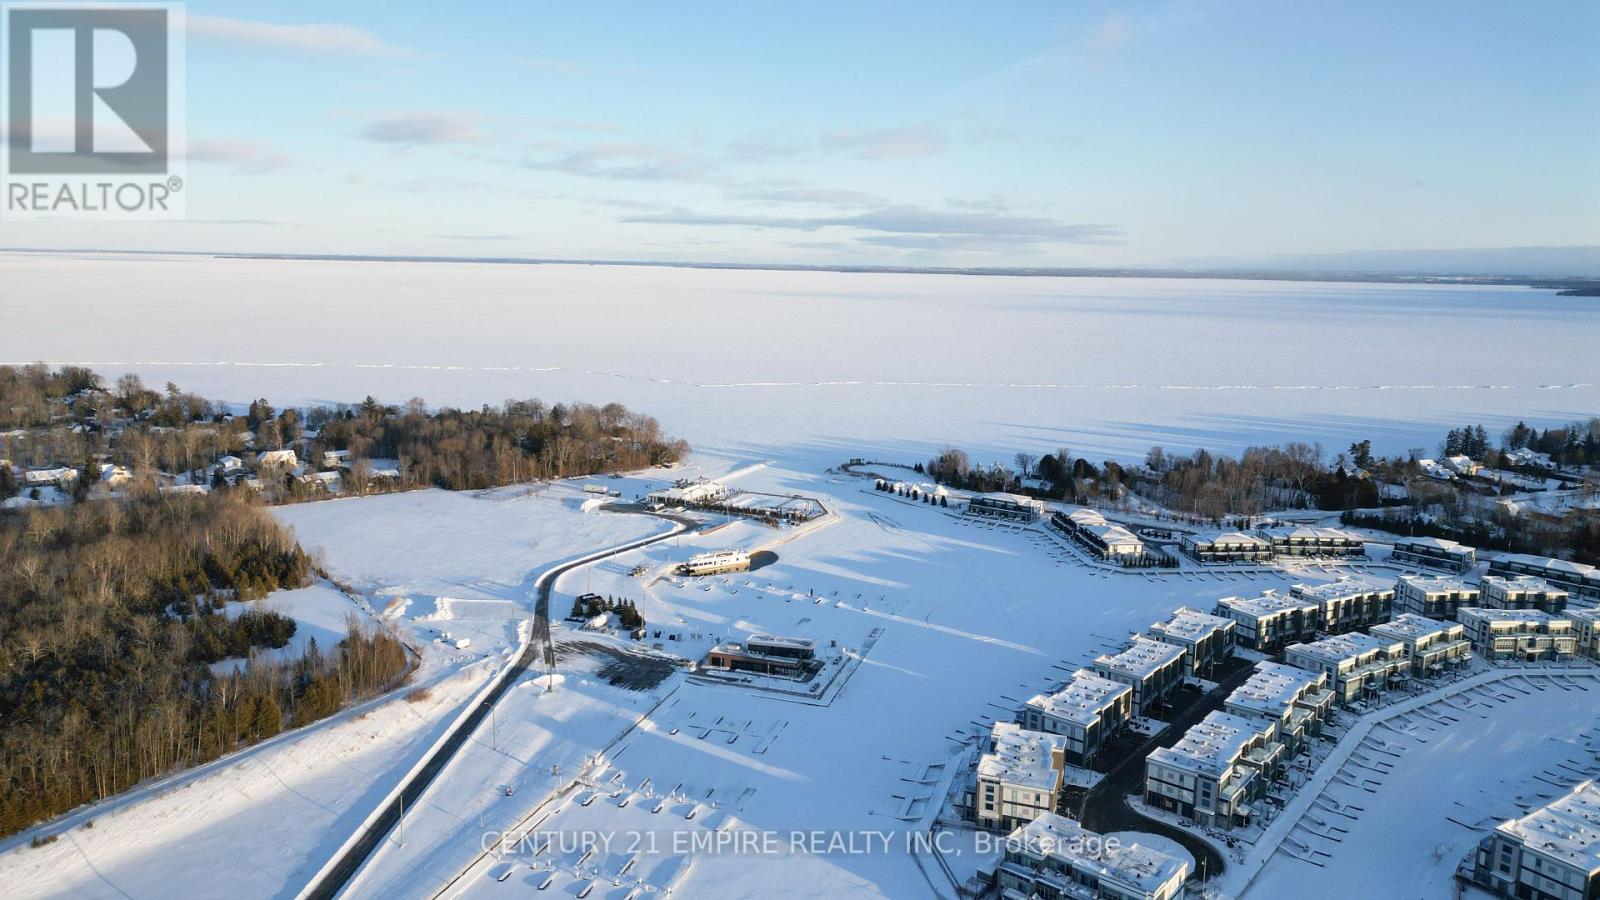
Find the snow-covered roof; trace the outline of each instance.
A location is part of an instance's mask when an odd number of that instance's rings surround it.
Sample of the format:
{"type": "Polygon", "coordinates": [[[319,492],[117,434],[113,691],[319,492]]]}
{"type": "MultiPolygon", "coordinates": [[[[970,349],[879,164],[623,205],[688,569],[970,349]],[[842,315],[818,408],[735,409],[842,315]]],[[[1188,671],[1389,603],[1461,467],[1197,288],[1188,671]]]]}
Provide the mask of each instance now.
{"type": "Polygon", "coordinates": [[[1332,582],[1316,585],[1296,584],[1291,589],[1294,596],[1323,603],[1362,594],[1392,592],[1393,586],[1357,577],[1347,576],[1332,582]]]}
{"type": "Polygon", "coordinates": [[[1568,618],[1588,622],[1596,625],[1600,625],[1600,608],[1587,608],[1585,609],[1571,609],[1567,610],[1562,614],[1568,618]]]}
{"type": "Polygon", "coordinates": [[[1365,538],[1352,532],[1341,529],[1311,526],[1288,526],[1280,528],[1265,529],[1263,533],[1270,537],[1286,539],[1292,541],[1349,541],[1365,543],[1365,538]]]}
{"type": "Polygon", "coordinates": [[[1270,590],[1255,598],[1235,597],[1222,598],[1218,602],[1219,606],[1253,618],[1263,618],[1293,610],[1321,610],[1318,602],[1290,595],[1279,594],[1270,590]]]}
{"type": "Polygon", "coordinates": [[[1225,706],[1262,714],[1270,718],[1277,718],[1309,689],[1319,688],[1326,680],[1326,673],[1309,671],[1277,662],[1263,661],[1256,664],[1255,672],[1227,698],[1225,706]]]}
{"type": "Polygon", "coordinates": [[[1223,712],[1213,711],[1191,728],[1171,747],[1154,749],[1148,758],[1173,766],[1216,774],[1225,772],[1249,745],[1266,736],[1270,727],[1240,716],[1223,712]]]}
{"type": "Polygon", "coordinates": [[[1159,635],[1165,635],[1185,641],[1196,641],[1215,631],[1232,628],[1235,623],[1230,619],[1205,613],[1185,607],[1179,607],[1167,621],[1153,623],[1150,630],[1159,635]]]}
{"type": "Polygon", "coordinates": [[[1293,653],[1327,664],[1335,665],[1373,653],[1398,654],[1401,648],[1402,641],[1353,632],[1345,634],[1324,637],[1312,642],[1290,645],[1286,650],[1286,654],[1293,653]]]}
{"type": "Polygon", "coordinates": [[[1184,880],[1188,874],[1188,862],[1135,842],[1127,844],[1114,840],[1104,840],[1075,821],[1048,811],[1014,830],[1007,840],[1023,847],[1036,856],[1056,859],[1069,868],[1081,871],[1151,896],[1170,882],[1184,880]]]}
{"type": "Polygon", "coordinates": [[[1099,669],[1123,673],[1141,679],[1181,659],[1187,651],[1183,647],[1135,635],[1128,647],[1114,654],[1108,654],[1097,657],[1093,664],[1099,669]]]}
{"type": "Polygon", "coordinates": [[[814,640],[798,637],[767,634],[753,634],[747,639],[746,644],[758,643],[773,646],[777,646],[800,650],[814,650],[816,645],[814,640]]]}
{"type": "Polygon", "coordinates": [[[1455,631],[1463,627],[1456,623],[1439,621],[1411,613],[1404,613],[1394,617],[1391,622],[1375,625],[1369,628],[1369,633],[1375,636],[1412,643],[1450,631],[1455,631]]]}
{"type": "Polygon", "coordinates": [[[1501,834],[1520,840],[1526,848],[1589,872],[1600,866],[1600,786],[1593,780],[1587,780],[1575,786],[1571,791],[1546,805],[1529,811],[1526,815],[1502,823],[1495,829],[1501,834]]]}
{"type": "Polygon", "coordinates": [[[1131,693],[1132,688],[1128,685],[1105,678],[1088,670],[1079,669],[1063,689],[1051,695],[1039,694],[1028,701],[1027,706],[1058,719],[1084,726],[1090,725],[1100,717],[1106,709],[1114,704],[1120,696],[1131,693]]]}
{"type": "Polygon", "coordinates": [[[1444,551],[1456,552],[1473,551],[1473,547],[1451,540],[1435,537],[1411,537],[1395,540],[1395,546],[1397,550],[1403,547],[1426,547],[1444,551]]]}
{"type": "Polygon", "coordinates": [[[1474,607],[1462,607],[1457,612],[1458,620],[1475,619],[1491,624],[1514,624],[1528,626],[1562,626],[1569,627],[1573,624],[1571,618],[1565,615],[1556,616],[1537,609],[1513,609],[1474,607]]]}
{"type": "Polygon", "coordinates": [[[1456,576],[1444,575],[1412,575],[1401,575],[1397,580],[1397,586],[1406,585],[1413,589],[1427,594],[1450,593],[1468,593],[1477,594],[1478,585],[1456,576]]]}
{"type": "Polygon", "coordinates": [[[1262,538],[1239,531],[1225,532],[1193,535],[1191,539],[1195,544],[1227,545],[1232,546],[1245,545],[1257,547],[1269,547],[1269,542],[1262,538]]]}
{"type": "Polygon", "coordinates": [[[1526,566],[1541,568],[1551,572],[1573,576],[1594,578],[1600,575],[1600,568],[1590,565],[1561,559],[1523,554],[1506,554],[1501,558],[1507,562],[1515,562],[1526,566]]]}
{"type": "Polygon", "coordinates": [[[996,722],[991,731],[991,751],[982,755],[978,765],[978,776],[1011,785],[1048,791],[1056,788],[1060,773],[1053,765],[1054,752],[1065,748],[1067,739],[1063,736],[1028,730],[1014,723],[996,722]]]}
{"type": "Polygon", "coordinates": [[[1494,575],[1485,575],[1480,582],[1482,592],[1486,595],[1492,594],[1499,596],[1522,593],[1545,593],[1563,595],[1568,594],[1565,590],[1551,584],[1542,578],[1529,575],[1504,576],[1494,575]]]}

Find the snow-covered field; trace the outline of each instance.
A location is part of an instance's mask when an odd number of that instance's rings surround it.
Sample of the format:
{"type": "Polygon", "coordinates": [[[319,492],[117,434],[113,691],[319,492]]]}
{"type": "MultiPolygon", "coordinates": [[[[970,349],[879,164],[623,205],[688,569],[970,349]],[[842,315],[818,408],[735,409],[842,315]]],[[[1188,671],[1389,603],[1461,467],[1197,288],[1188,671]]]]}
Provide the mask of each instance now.
{"type": "Polygon", "coordinates": [[[694,446],[826,464],[854,454],[918,460],[951,441],[992,459],[1068,446],[1090,456],[1142,457],[1148,446],[1224,448],[1303,438],[1338,448],[1368,437],[1380,453],[1435,446],[1449,427],[1480,421],[1493,433],[1511,422],[1559,423],[1600,410],[1600,318],[1595,301],[1522,288],[1190,280],[1047,278],[708,270],[595,266],[230,260],[186,257],[0,254],[0,361],[85,362],[116,376],[126,369],[236,403],[264,396],[278,403],[423,397],[433,402],[473,405],[516,397],[620,402],[651,413],[694,446]]]}

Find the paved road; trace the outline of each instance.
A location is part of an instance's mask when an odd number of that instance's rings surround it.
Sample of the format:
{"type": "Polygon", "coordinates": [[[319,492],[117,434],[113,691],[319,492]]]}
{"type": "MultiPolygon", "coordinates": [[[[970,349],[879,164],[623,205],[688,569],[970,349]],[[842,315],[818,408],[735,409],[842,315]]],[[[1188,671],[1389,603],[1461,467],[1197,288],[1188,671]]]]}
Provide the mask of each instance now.
{"type": "Polygon", "coordinates": [[[1145,758],[1156,746],[1171,746],[1193,725],[1210,712],[1221,708],[1226,697],[1253,673],[1253,666],[1246,664],[1224,677],[1217,688],[1199,699],[1169,723],[1165,729],[1135,752],[1129,754],[1090,791],[1085,801],[1081,820],[1084,827],[1102,833],[1121,831],[1144,831],[1168,837],[1183,845],[1203,868],[1207,880],[1221,874],[1226,868],[1225,860],[1208,843],[1187,830],[1143,815],[1128,805],[1126,795],[1142,791],[1145,758]]]}
{"type": "MultiPolygon", "coordinates": [[[[467,741],[501,698],[526,672],[554,666],[556,658],[548,614],[551,589],[559,575],[574,568],[676,536],[680,529],[612,548],[597,556],[562,564],[545,572],[536,584],[537,598],[531,639],[517,659],[503,671],[484,700],[456,726],[405,784],[400,792],[362,832],[357,840],[341,853],[336,862],[300,895],[306,900],[330,900],[339,894],[358,870],[399,822],[405,809],[414,806],[431,783],[467,741]]],[[[615,512],[649,515],[674,522],[691,531],[698,529],[701,524],[682,516],[647,511],[635,505],[611,504],[605,509],[615,512]]]]}

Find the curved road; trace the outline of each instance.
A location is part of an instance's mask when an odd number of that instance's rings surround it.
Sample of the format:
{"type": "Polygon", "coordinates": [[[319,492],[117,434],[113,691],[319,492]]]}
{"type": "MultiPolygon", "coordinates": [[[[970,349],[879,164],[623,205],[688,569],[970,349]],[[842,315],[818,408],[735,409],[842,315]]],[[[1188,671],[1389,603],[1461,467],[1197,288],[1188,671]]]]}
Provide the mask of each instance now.
{"type": "Polygon", "coordinates": [[[613,512],[649,515],[676,523],[680,527],[662,534],[620,545],[597,554],[561,564],[543,573],[536,583],[536,603],[533,627],[529,642],[517,659],[501,673],[488,694],[465,719],[458,723],[403,786],[401,790],[323,872],[299,895],[307,900],[329,900],[337,896],[400,820],[404,809],[415,805],[423,793],[471,736],[501,698],[524,674],[541,662],[548,667],[555,666],[555,654],[548,614],[551,589],[558,577],[567,571],[698,529],[701,523],[679,515],[647,511],[635,505],[611,504],[605,508],[613,512]]]}

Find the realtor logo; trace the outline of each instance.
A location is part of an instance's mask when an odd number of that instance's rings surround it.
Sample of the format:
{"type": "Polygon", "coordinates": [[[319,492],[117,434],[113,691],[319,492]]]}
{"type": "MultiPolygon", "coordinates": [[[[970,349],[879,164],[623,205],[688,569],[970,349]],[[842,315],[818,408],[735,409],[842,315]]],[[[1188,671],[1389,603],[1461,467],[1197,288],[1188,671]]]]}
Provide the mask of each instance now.
{"type": "Polygon", "coordinates": [[[182,177],[174,163],[181,163],[182,81],[181,7],[174,4],[119,5],[21,2],[0,4],[0,48],[3,52],[4,144],[4,202],[0,214],[10,218],[51,217],[110,217],[171,218],[181,214],[182,177]]]}

